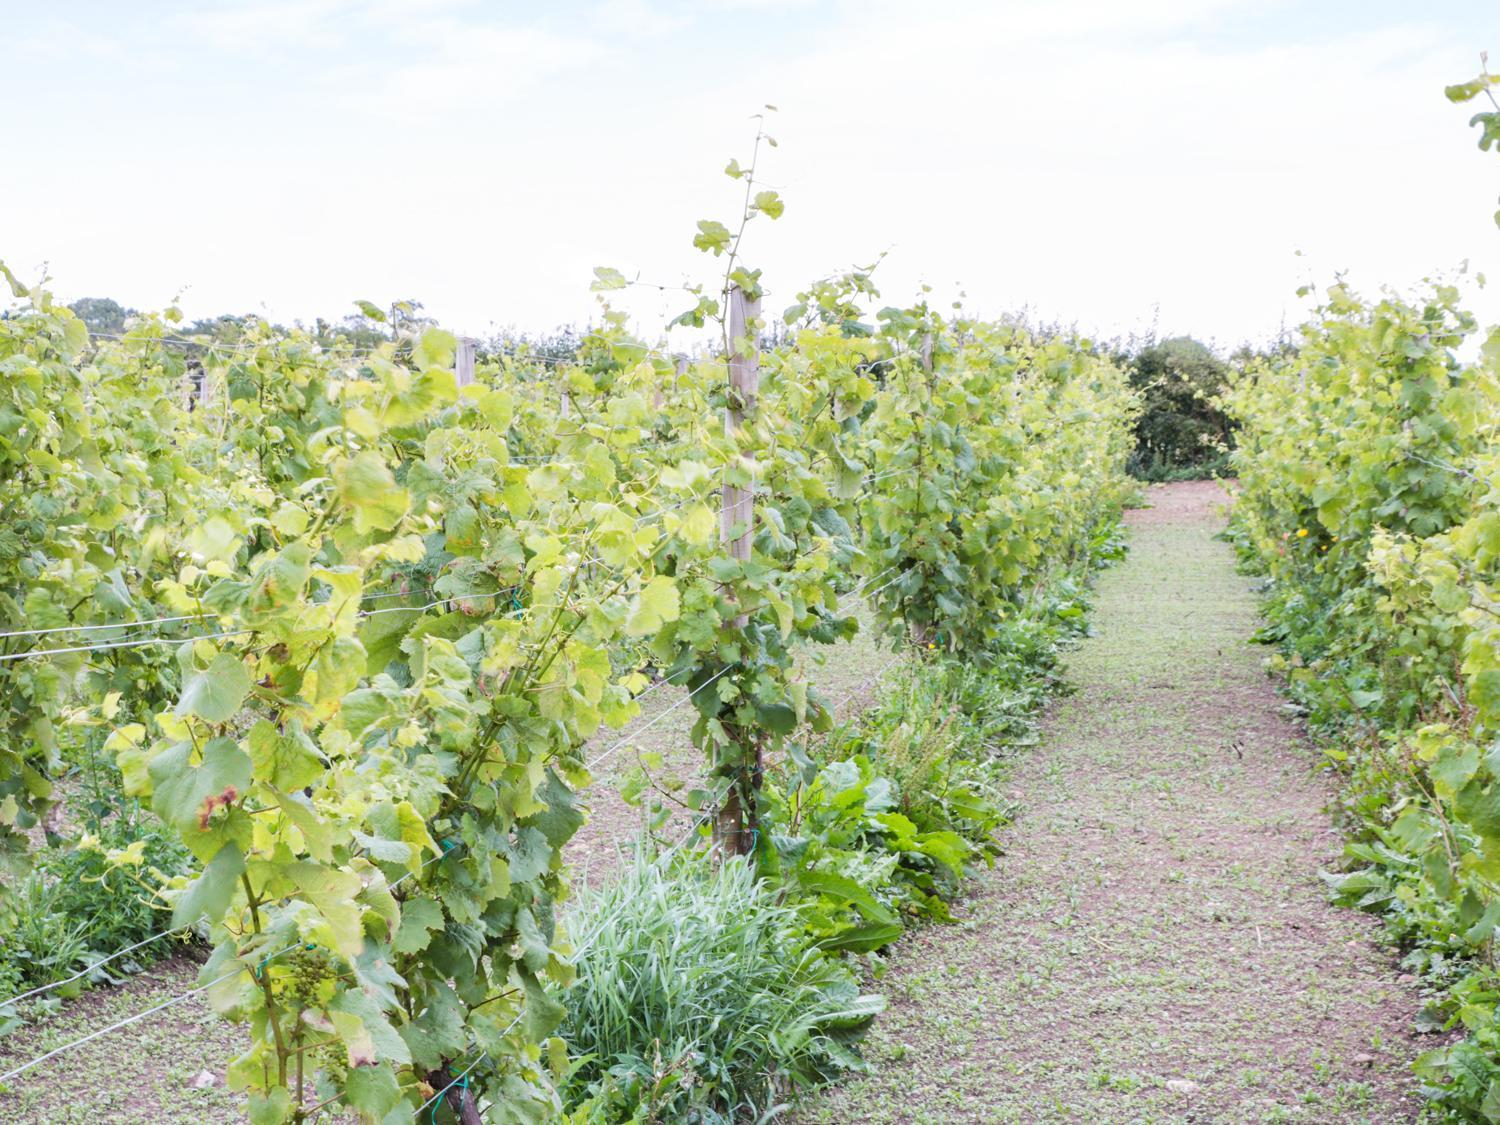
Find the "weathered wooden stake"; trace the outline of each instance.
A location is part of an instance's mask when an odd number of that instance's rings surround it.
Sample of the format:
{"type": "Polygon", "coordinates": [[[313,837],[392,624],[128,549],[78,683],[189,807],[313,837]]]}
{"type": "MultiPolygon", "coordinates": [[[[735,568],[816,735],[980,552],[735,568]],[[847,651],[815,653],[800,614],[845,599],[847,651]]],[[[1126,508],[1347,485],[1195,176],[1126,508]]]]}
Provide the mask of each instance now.
{"type": "MultiPolygon", "coordinates": [[[[738,436],[746,419],[754,415],[759,383],[758,328],[760,304],[736,285],[730,289],[728,303],[730,355],[728,359],[729,403],[725,420],[727,434],[738,436]]],[[[748,471],[750,479],[744,486],[733,482],[733,466],[726,469],[721,512],[721,538],[729,557],[747,562],[751,557],[754,528],[754,458],[742,453],[739,464],[748,471]]],[[[745,855],[745,812],[740,795],[745,779],[742,773],[719,808],[714,827],[714,848],[722,855],[745,855]]],[[[760,739],[755,737],[752,783],[758,783],[762,770],[760,739]]],[[[742,629],[749,620],[745,614],[732,619],[732,627],[742,629]]]]}
{"type": "MultiPolygon", "coordinates": [[[[920,353],[920,361],[930,397],[934,392],[933,365],[932,359],[933,345],[933,334],[929,332],[923,336],[920,353]]],[[[923,649],[932,641],[935,631],[931,623],[918,623],[912,625],[910,629],[912,643],[919,649],[923,649]]],[[[921,486],[924,472],[923,455],[925,444],[925,439],[917,444],[917,474],[919,505],[921,504],[921,486]]]]}
{"type": "Polygon", "coordinates": [[[184,384],[186,409],[191,412],[206,404],[206,374],[201,358],[191,357],[186,360],[184,384]]]}
{"type": "MultiPolygon", "coordinates": [[[[679,355],[674,358],[673,392],[675,396],[681,377],[686,372],[688,365],[688,357],[679,355]]],[[[658,382],[653,395],[653,405],[655,409],[660,409],[665,403],[665,393],[664,384],[658,382]]]]}
{"type": "Polygon", "coordinates": [[[463,337],[458,340],[455,362],[455,375],[457,386],[462,387],[472,384],[475,380],[476,342],[473,338],[463,337]]]}

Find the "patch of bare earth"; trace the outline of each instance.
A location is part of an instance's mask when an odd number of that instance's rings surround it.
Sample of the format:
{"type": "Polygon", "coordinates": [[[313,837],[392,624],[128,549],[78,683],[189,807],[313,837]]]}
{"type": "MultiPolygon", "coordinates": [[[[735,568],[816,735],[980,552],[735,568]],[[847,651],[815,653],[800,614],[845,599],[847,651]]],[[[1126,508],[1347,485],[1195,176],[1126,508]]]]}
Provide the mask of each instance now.
{"type": "Polygon", "coordinates": [[[1024,812],[1004,838],[1006,853],[976,888],[960,925],[924,928],[898,948],[884,983],[893,1003],[869,1042],[876,1073],[828,1092],[798,1115],[803,1122],[1400,1122],[1419,1115],[1409,1064],[1417,1051],[1410,1029],[1419,1002],[1375,939],[1374,920],[1330,905],[1318,876],[1338,855],[1339,840],[1326,813],[1331,785],[1285,712],[1249,638],[1257,623],[1256,599],[1221,542],[1223,492],[1214,484],[1190,483],[1150,489],[1151,508],[1131,513],[1132,551],[1126,562],[1100,579],[1092,636],[1071,661],[1077,691],[1052,709],[1042,746],[1019,763],[1013,782],[1024,812]]]}

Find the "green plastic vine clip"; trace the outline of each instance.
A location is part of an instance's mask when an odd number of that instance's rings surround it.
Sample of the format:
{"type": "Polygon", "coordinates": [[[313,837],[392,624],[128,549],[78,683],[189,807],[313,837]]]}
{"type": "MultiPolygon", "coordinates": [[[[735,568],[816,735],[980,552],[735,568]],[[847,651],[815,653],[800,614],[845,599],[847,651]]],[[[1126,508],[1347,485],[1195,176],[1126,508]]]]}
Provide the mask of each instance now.
{"type": "Polygon", "coordinates": [[[430,1121],[432,1125],[436,1125],[436,1115],[438,1107],[441,1103],[443,1094],[456,1087],[462,1089],[467,1089],[469,1085],[469,1078],[466,1073],[462,1078],[452,1083],[435,1098],[430,1113],[430,1121]]]}

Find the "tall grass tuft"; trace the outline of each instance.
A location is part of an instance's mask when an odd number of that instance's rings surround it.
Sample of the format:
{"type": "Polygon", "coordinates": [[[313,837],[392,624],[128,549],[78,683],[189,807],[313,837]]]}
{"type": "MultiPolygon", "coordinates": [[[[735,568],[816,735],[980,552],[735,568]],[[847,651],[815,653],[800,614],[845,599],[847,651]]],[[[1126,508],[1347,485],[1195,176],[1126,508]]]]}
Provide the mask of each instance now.
{"type": "Polygon", "coordinates": [[[567,993],[565,1033],[575,1064],[565,1092],[574,1121],[663,1121],[708,1123],[766,1119],[777,1114],[788,1094],[865,1065],[853,1047],[884,1003],[880,997],[861,993],[850,968],[810,945],[796,907],[784,903],[738,858],[714,868],[694,859],[670,873],[641,856],[617,882],[581,902],[574,930],[585,936],[598,933],[579,962],[577,980],[567,993]]]}

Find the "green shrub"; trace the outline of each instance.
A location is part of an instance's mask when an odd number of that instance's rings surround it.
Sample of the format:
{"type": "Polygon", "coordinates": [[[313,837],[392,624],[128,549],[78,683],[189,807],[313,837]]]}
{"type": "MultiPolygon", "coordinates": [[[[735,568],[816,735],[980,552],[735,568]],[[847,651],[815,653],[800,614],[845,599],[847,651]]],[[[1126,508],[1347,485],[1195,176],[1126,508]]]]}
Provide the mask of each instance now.
{"type": "Polygon", "coordinates": [[[72,976],[85,962],[88,946],[85,935],[86,921],[72,917],[57,907],[62,884],[48,881],[34,870],[17,888],[0,901],[0,976],[13,982],[17,991],[23,991],[72,976]]]}
{"type": "Polygon", "coordinates": [[[1129,473],[1144,480],[1157,481],[1213,476],[1226,466],[1226,452],[1232,441],[1232,423],[1214,400],[1225,388],[1230,366],[1200,342],[1185,336],[1148,343],[1129,360],[1130,384],[1141,396],[1143,408],[1135,423],[1136,445],[1127,466],[1129,473]]]}
{"type": "MultiPolygon", "coordinates": [[[[0,897],[0,986],[0,1003],[11,995],[67,978],[125,947],[145,939],[169,925],[170,914],[151,892],[163,878],[188,871],[191,857],[178,839],[153,817],[135,807],[126,807],[98,823],[99,834],[81,844],[55,845],[36,853],[34,865],[22,881],[0,897]],[[107,854],[128,853],[129,863],[113,865],[107,854]]],[[[74,995],[86,983],[114,982],[170,951],[172,945],[164,940],[92,972],[80,983],[57,991],[56,996],[74,995]]]]}
{"type": "Polygon", "coordinates": [[[854,1046],[884,1002],[878,996],[862,994],[852,970],[808,941],[798,904],[782,901],[771,884],[758,880],[746,861],[735,859],[713,868],[696,856],[668,871],[638,855],[635,865],[611,886],[584,900],[576,916],[576,931],[588,941],[574,985],[564,995],[567,1012],[563,1033],[575,1062],[564,1092],[574,1121],[728,1122],[765,1115],[790,1093],[864,1066],[854,1046]]]}
{"type": "Polygon", "coordinates": [[[816,938],[827,947],[861,952],[877,949],[895,940],[902,933],[898,915],[948,919],[948,905],[959,893],[964,877],[989,850],[944,827],[927,828],[899,810],[899,789],[863,754],[825,763],[811,782],[785,792],[768,786],[768,846],[760,850],[767,873],[780,878],[796,894],[821,900],[809,920],[816,938]]]}
{"type": "Polygon", "coordinates": [[[999,853],[994,834],[1007,820],[1000,784],[1017,749],[1037,741],[1035,717],[1049,692],[1061,688],[1057,657],[1066,637],[1084,629],[1084,601],[1078,586],[1063,578],[1039,604],[1009,620],[980,660],[961,661],[937,654],[892,676],[884,698],[853,724],[838,728],[811,754],[796,750],[767,776],[759,853],[762,872],[807,904],[803,916],[810,935],[825,949],[854,953],[874,953],[897,939],[911,920],[952,920],[951,904],[961,895],[965,879],[999,853]]]}

